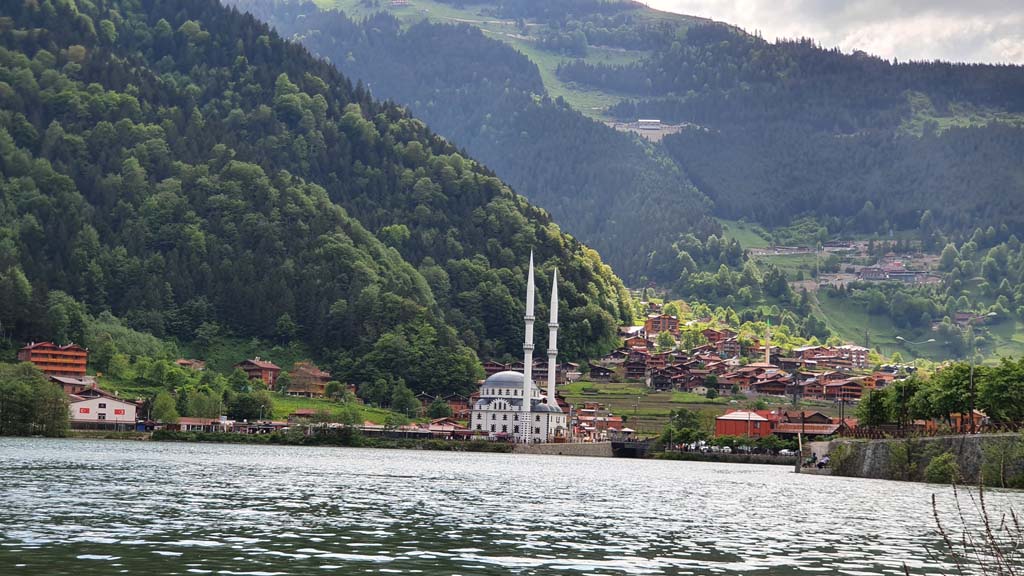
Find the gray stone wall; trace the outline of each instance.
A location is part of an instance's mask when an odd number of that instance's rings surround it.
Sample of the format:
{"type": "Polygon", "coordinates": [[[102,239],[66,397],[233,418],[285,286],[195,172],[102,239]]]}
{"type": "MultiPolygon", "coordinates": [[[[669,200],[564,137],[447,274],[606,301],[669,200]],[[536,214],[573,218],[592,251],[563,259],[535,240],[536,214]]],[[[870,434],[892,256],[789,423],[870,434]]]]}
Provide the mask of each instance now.
{"type": "Polygon", "coordinates": [[[1020,434],[987,434],[983,435],[964,435],[906,439],[868,440],[841,439],[829,443],[826,453],[831,456],[833,474],[856,477],[914,481],[926,481],[928,468],[934,459],[948,453],[952,455],[961,483],[977,484],[981,481],[991,486],[1024,488],[1024,437],[1020,434]]]}
{"type": "Polygon", "coordinates": [[[520,445],[515,446],[514,453],[577,456],[602,457],[613,457],[612,447],[610,442],[602,442],[600,443],[559,443],[520,445]]]}

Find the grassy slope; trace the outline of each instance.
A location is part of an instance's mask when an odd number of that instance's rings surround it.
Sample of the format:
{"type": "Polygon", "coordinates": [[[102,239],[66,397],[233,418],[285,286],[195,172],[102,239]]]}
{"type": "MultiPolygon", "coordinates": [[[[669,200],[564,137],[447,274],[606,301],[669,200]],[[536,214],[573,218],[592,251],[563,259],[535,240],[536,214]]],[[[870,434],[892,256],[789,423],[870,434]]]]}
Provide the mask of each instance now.
{"type": "MultiPolygon", "coordinates": [[[[362,18],[378,10],[386,10],[410,25],[424,18],[443,23],[461,22],[471,24],[483,30],[488,36],[510,44],[538,65],[547,92],[552,97],[562,97],[579,111],[597,119],[603,119],[603,110],[625,98],[638,95],[611,93],[563,82],[557,78],[555,71],[560,63],[572,59],[567,56],[539,48],[536,43],[537,24],[529,21],[526,32],[519,29],[514,22],[480,15],[481,10],[495,7],[488,4],[472,5],[461,8],[428,0],[413,0],[410,6],[396,7],[368,8],[359,0],[315,0],[320,7],[339,9],[353,17],[362,18]]],[[[591,63],[622,64],[637,61],[649,55],[647,51],[624,50],[591,45],[585,60],[591,63]]],[[[634,12],[638,21],[674,21],[684,26],[699,20],[693,17],[671,14],[644,8],[634,12]]]]}
{"type": "Polygon", "coordinates": [[[723,236],[727,239],[735,239],[740,243],[743,248],[761,248],[769,246],[770,242],[758,234],[757,231],[763,231],[763,228],[757,224],[739,221],[719,219],[724,231],[723,236]]]}

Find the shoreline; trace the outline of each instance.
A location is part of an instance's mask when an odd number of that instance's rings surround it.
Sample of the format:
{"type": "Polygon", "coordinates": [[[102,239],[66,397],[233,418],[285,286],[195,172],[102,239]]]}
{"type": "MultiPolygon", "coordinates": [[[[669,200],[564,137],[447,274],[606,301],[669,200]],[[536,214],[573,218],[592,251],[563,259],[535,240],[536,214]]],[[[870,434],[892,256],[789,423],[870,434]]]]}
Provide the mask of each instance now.
{"type": "Polygon", "coordinates": [[[783,457],[755,454],[657,452],[641,457],[614,456],[610,443],[576,444],[545,444],[528,447],[520,445],[482,440],[459,441],[438,439],[370,437],[358,433],[311,436],[290,436],[280,433],[249,435],[229,433],[159,431],[151,432],[132,432],[72,431],[66,438],[73,439],[125,440],[149,442],[168,442],[318,447],[399,449],[532,455],[554,455],[582,457],[659,460],[795,466],[796,457],[783,457]]]}

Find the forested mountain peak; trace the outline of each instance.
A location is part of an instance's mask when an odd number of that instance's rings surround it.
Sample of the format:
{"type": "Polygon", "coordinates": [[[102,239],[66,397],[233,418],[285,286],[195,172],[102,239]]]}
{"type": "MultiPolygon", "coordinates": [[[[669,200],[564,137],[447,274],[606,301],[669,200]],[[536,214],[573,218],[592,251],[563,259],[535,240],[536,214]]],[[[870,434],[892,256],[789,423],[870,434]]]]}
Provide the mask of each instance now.
{"type": "Polygon", "coordinates": [[[209,0],[43,1],[10,6],[0,23],[0,276],[4,297],[0,320],[15,339],[82,338],[81,316],[111,312],[135,328],[186,342],[218,332],[261,338],[300,337],[337,375],[355,382],[401,378],[414,388],[438,392],[468,386],[478,374],[477,355],[504,356],[519,348],[524,256],[535,249],[543,269],[558,266],[565,284],[561,296],[570,327],[560,347],[572,357],[611,344],[617,323],[630,317],[627,293],[596,253],[561,232],[545,212],[529,205],[494,176],[396,105],[376,102],[361,85],[353,85],[329,63],[311,57],[302,47],[283,41],[265,23],[209,0]]]}

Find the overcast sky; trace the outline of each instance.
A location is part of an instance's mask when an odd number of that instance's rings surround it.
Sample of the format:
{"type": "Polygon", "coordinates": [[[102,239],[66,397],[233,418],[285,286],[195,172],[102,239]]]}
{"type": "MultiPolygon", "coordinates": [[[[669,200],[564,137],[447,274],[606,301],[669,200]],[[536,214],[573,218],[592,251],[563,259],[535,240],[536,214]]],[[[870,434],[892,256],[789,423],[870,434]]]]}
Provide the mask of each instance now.
{"type": "Polygon", "coordinates": [[[1020,0],[859,0],[846,2],[833,0],[642,0],[653,8],[704,17],[736,25],[750,32],[758,30],[765,39],[811,37],[827,48],[838,46],[846,52],[858,49],[886,58],[925,60],[939,59],[952,61],[1024,64],[1024,3],[1020,0]]]}

